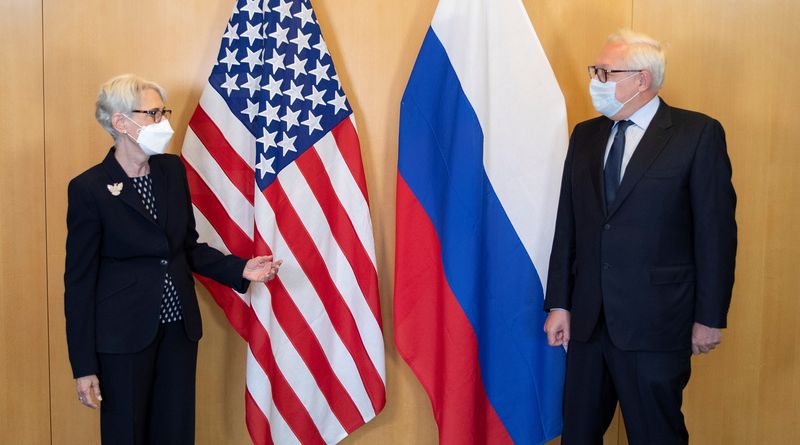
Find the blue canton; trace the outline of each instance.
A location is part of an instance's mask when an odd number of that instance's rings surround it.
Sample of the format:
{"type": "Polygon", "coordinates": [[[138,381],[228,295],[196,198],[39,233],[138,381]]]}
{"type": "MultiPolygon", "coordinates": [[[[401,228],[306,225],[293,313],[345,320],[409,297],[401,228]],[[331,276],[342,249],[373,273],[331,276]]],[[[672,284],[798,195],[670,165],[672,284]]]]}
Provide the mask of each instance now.
{"type": "Polygon", "coordinates": [[[261,190],[269,186],[281,170],[292,162],[333,128],[352,113],[341,86],[314,13],[308,0],[239,0],[223,36],[217,62],[208,81],[225,101],[233,113],[256,138],[256,182],[261,190]]]}

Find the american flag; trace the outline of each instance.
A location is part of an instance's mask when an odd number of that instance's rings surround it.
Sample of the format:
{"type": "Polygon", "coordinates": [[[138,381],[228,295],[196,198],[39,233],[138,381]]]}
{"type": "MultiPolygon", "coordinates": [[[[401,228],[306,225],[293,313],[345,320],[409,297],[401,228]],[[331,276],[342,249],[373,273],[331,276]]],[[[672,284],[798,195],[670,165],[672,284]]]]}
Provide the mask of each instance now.
{"type": "Polygon", "coordinates": [[[340,83],[309,0],[239,0],[223,35],[219,55],[190,123],[182,150],[200,239],[219,249],[245,258],[269,253],[285,261],[277,278],[267,284],[253,283],[245,295],[198,276],[225,312],[232,325],[248,344],[245,404],[247,428],[254,443],[336,443],[377,414],[385,404],[384,351],[374,249],[366,185],[353,114],[340,83]]]}

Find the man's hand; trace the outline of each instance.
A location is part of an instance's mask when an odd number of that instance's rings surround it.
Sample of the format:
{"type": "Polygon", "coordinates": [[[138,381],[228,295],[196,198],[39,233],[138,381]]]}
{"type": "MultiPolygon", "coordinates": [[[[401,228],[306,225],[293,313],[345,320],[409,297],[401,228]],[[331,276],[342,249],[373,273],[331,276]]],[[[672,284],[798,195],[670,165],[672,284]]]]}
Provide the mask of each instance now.
{"type": "Polygon", "coordinates": [[[76,379],[76,389],[80,403],[95,410],[98,406],[96,402],[102,401],[99,385],[99,381],[96,375],[91,375],[82,377],[76,379]]]}
{"type": "Polygon", "coordinates": [[[693,324],[692,337],[692,352],[696,355],[709,352],[715,348],[721,341],[721,329],[709,327],[696,322],[693,324]]]}
{"type": "Polygon", "coordinates": [[[548,342],[550,346],[567,346],[570,338],[570,313],[565,310],[551,310],[544,325],[544,330],[547,334],[548,342]]]}

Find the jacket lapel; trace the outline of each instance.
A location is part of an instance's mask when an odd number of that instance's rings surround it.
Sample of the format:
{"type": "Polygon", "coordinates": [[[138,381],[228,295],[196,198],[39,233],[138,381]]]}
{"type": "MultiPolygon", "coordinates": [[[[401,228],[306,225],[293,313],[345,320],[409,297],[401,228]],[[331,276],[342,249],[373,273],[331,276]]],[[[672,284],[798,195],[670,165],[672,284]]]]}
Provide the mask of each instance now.
{"type": "Polygon", "coordinates": [[[150,173],[153,184],[153,190],[158,217],[157,222],[160,227],[165,228],[168,215],[167,194],[167,184],[166,186],[167,176],[163,169],[162,163],[156,161],[155,157],[150,157],[150,173]]]}
{"type": "Polygon", "coordinates": [[[615,199],[608,212],[607,217],[611,217],[621,205],[648,169],[664,148],[672,134],[670,129],[672,125],[670,107],[662,100],[656,113],[635,150],[625,172],[615,199]]]}
{"type": "Polygon", "coordinates": [[[131,207],[148,220],[155,224],[155,222],[149,213],[145,208],[139,195],[136,191],[131,180],[127,175],[114,157],[115,148],[112,147],[107,155],[101,164],[109,177],[109,185],[121,183],[122,188],[118,197],[127,205],[131,207]]]}

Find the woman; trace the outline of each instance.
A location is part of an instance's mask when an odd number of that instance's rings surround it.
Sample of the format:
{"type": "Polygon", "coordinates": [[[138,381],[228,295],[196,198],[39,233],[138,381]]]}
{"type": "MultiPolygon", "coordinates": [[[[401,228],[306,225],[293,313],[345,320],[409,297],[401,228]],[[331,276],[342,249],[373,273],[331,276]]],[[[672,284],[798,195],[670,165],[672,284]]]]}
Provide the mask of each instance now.
{"type": "Polygon", "coordinates": [[[244,293],[251,281],[266,282],[275,276],[281,263],[266,255],[248,260],[221,253],[198,240],[185,171],[179,157],[163,153],[173,133],[168,120],[172,110],[164,109],[165,92],[160,86],[132,75],[122,75],[103,84],[96,105],[96,119],[116,141],[103,161],[70,181],[68,199],[65,286],[65,308],[69,354],[80,402],[91,408],[101,407],[101,435],[104,444],[190,444],[194,442],[195,378],[197,343],[201,336],[201,320],[191,272],[197,272],[244,293]]]}

